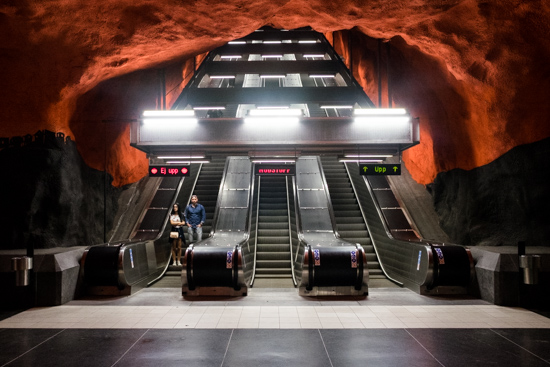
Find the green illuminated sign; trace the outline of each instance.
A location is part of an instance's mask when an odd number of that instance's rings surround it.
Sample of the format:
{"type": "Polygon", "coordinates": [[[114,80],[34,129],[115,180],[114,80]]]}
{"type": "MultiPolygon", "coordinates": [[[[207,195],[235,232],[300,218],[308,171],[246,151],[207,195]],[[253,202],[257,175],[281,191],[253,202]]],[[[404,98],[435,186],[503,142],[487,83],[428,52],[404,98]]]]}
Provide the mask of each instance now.
{"type": "Polygon", "coordinates": [[[363,175],[401,175],[401,164],[359,164],[360,174],[363,175]]]}

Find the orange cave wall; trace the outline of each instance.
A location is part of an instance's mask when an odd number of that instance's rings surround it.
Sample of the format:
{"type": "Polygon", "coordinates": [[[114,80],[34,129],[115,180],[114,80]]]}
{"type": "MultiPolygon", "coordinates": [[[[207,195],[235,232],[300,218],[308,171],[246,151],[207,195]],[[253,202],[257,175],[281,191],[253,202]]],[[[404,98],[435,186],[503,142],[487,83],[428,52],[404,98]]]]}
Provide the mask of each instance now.
{"type": "Polygon", "coordinates": [[[144,154],[129,146],[129,120],[137,118],[144,108],[156,108],[160,102],[170,106],[192,74],[195,57],[265,25],[289,29],[308,26],[327,35],[375,104],[382,93],[382,106],[388,106],[387,88],[391,89],[392,106],[404,107],[421,120],[421,143],[405,152],[402,158],[414,179],[423,184],[431,183],[438,173],[456,168],[471,169],[491,162],[515,146],[537,141],[550,136],[550,67],[547,61],[550,55],[550,5],[544,1],[421,0],[417,1],[339,1],[329,2],[297,0],[244,2],[239,0],[182,2],[160,0],[153,2],[140,0],[96,1],[85,3],[56,0],[45,2],[7,0],[0,4],[0,137],[32,134],[42,129],[65,133],[73,138],[86,163],[93,168],[108,171],[114,178],[113,185],[120,186],[137,181],[146,174],[147,159],[144,154]],[[378,39],[383,40],[381,58],[382,88],[379,92],[376,70],[378,39]],[[159,97],[161,73],[166,81],[166,98],[159,97]]]}

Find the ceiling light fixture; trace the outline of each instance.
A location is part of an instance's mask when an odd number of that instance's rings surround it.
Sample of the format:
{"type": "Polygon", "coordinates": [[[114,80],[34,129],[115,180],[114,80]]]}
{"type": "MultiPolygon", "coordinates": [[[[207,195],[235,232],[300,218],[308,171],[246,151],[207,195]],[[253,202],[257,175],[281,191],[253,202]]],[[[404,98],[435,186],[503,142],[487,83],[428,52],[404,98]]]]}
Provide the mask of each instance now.
{"type": "Polygon", "coordinates": [[[333,78],[336,76],[333,74],[309,74],[309,77],[312,78],[333,78]]]}
{"type": "Polygon", "coordinates": [[[402,108],[370,108],[366,109],[355,109],[353,113],[357,116],[372,115],[406,115],[407,113],[406,109],[402,108]]]}
{"type": "Polygon", "coordinates": [[[351,109],[354,107],[351,105],[321,105],[320,108],[327,109],[351,109]]]}
{"type": "Polygon", "coordinates": [[[146,110],[142,113],[143,117],[187,117],[194,116],[194,111],[192,110],[146,110]]]}
{"type": "Polygon", "coordinates": [[[195,110],[224,110],[227,108],[223,106],[196,106],[192,108],[195,110]]]}

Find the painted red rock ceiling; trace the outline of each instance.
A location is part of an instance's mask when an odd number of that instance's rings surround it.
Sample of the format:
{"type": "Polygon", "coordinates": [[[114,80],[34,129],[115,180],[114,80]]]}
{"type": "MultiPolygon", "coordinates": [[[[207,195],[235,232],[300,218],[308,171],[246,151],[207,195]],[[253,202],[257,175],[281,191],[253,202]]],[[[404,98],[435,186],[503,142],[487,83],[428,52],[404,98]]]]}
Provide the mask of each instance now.
{"type": "Polygon", "coordinates": [[[405,163],[417,181],[425,184],[431,182],[437,173],[455,168],[469,169],[489,163],[516,145],[537,141],[550,135],[550,3],[546,1],[415,0],[325,1],[308,0],[202,1],[160,0],[75,1],[67,0],[3,0],[0,5],[0,137],[33,134],[41,128],[63,133],[73,138],[87,163],[98,170],[107,167],[117,186],[134,182],[145,175],[147,162],[144,154],[130,147],[127,119],[136,118],[143,108],[155,107],[154,85],[160,68],[167,72],[167,103],[173,100],[189,76],[193,64],[185,61],[265,25],[288,29],[309,26],[333,39],[338,50],[352,64],[355,75],[374,102],[378,99],[373,60],[376,50],[376,38],[388,41],[391,48],[391,83],[394,106],[406,107],[421,120],[421,144],[404,153],[405,163]],[[352,43],[344,41],[352,33],[352,43]]]}

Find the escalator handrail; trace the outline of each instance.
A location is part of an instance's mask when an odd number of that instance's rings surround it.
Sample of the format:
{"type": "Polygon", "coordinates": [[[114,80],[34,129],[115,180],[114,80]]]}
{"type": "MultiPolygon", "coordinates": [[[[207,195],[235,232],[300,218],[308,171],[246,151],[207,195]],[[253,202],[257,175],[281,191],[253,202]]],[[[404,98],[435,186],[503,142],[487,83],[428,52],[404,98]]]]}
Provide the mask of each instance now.
{"type": "MultiPolygon", "coordinates": [[[[296,225],[296,229],[298,240],[298,249],[300,248],[303,241],[303,233],[301,228],[300,217],[300,211],[298,205],[297,196],[296,179],[294,175],[292,178],[293,183],[292,186],[293,194],[294,208],[296,225]]],[[[299,251],[296,251],[294,262],[298,260],[299,251]]]]}
{"type": "MultiPolygon", "coordinates": [[[[254,251],[253,264],[252,275],[250,283],[251,288],[252,287],[255,279],[256,264],[257,254],[257,247],[258,249],[257,243],[259,224],[258,225],[259,217],[259,210],[260,200],[259,200],[261,185],[261,176],[258,176],[258,180],[257,195],[258,198],[256,204],[256,234],[254,240],[254,251]]],[[[251,204],[251,213],[253,209],[251,204]]],[[[254,203],[252,200],[252,204],[254,203]]],[[[251,214],[249,215],[252,216],[251,214]]]]}
{"type": "Polygon", "coordinates": [[[285,177],[286,192],[287,214],[288,218],[289,240],[289,244],[291,271],[292,279],[295,286],[297,285],[297,282],[295,277],[294,262],[295,261],[292,261],[293,256],[292,235],[291,217],[289,201],[289,193],[288,180],[288,176],[285,177]]]}
{"type": "Polygon", "coordinates": [[[336,220],[329,191],[328,186],[320,157],[321,156],[316,156],[319,168],[320,176],[322,180],[323,186],[323,190],[325,194],[327,203],[327,207],[329,214],[333,231],[335,238],[340,239],[340,235],[337,229],[336,220]]]}
{"type": "Polygon", "coordinates": [[[215,210],[212,222],[210,237],[214,237],[215,231],[217,225],[221,203],[223,188],[226,180],[228,167],[229,167],[230,157],[227,157],[225,163],[224,169],[218,192],[216,203],[215,210]]]}

